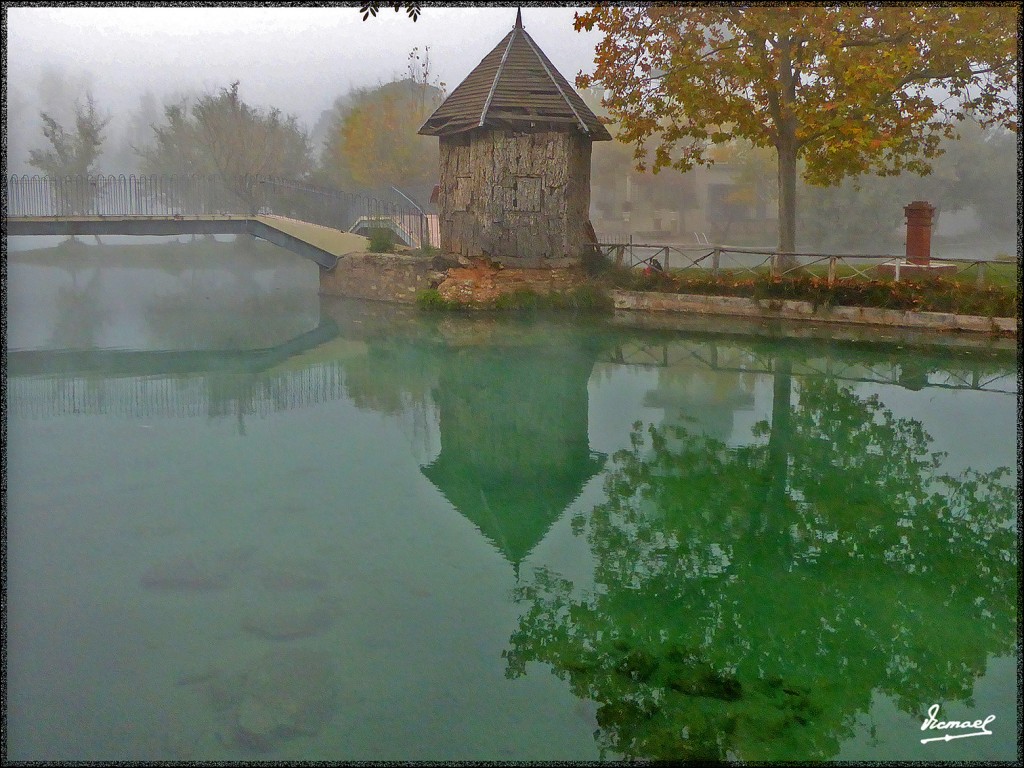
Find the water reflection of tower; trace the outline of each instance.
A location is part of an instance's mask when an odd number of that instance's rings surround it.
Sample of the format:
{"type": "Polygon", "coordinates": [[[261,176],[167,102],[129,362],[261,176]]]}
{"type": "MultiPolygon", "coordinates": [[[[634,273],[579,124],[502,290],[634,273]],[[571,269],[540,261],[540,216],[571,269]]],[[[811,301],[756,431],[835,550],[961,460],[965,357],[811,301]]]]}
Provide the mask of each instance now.
{"type": "Polygon", "coordinates": [[[604,463],[605,456],[590,450],[588,430],[588,382],[597,354],[581,346],[535,349],[486,345],[448,350],[442,357],[441,372],[435,397],[440,413],[440,455],[421,471],[465,517],[472,522],[502,553],[518,573],[519,566],[604,463]]]}
{"type": "Polygon", "coordinates": [[[664,410],[663,425],[680,425],[688,430],[724,442],[730,442],[736,411],[748,411],[754,408],[753,377],[738,370],[744,363],[742,349],[709,343],[682,341],[678,344],[684,348],[666,354],[665,359],[676,360],[670,365],[658,370],[658,386],[645,394],[643,403],[646,407],[659,408],[664,410]]]}

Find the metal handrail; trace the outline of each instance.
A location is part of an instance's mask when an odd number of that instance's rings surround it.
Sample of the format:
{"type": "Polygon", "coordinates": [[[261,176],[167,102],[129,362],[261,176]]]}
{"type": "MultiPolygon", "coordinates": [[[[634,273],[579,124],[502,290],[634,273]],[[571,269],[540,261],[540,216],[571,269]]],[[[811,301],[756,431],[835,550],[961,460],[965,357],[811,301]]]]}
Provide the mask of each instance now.
{"type": "MultiPolygon", "coordinates": [[[[631,238],[628,242],[600,242],[596,245],[608,259],[614,254],[616,263],[622,263],[626,250],[630,252],[629,267],[649,267],[653,258],[665,257],[664,271],[697,268],[709,268],[714,277],[724,270],[758,275],[767,264],[773,277],[783,277],[801,272],[807,268],[828,262],[827,279],[829,286],[842,279],[837,273],[838,264],[843,263],[857,275],[864,278],[871,278],[867,270],[882,265],[896,265],[895,280],[899,280],[899,265],[905,263],[905,257],[888,254],[833,254],[814,252],[785,252],[778,249],[716,245],[682,245],[673,245],[633,242],[631,238]],[[758,263],[726,267],[722,262],[730,254],[764,256],[758,263]],[[683,263],[668,264],[671,253],[679,254],[683,263]],[[800,259],[800,263],[787,266],[783,261],[787,258],[800,259]],[[655,252],[636,255],[638,249],[655,252]],[[857,261],[871,262],[862,266],[855,265],[857,261]],[[691,253],[702,254],[694,258],[691,253]]],[[[978,270],[977,284],[983,285],[986,265],[1009,262],[994,260],[949,257],[934,260],[938,262],[964,265],[954,274],[962,274],[975,266],[978,270]]]]}
{"type": "Polygon", "coordinates": [[[420,222],[421,238],[426,227],[422,210],[348,191],[314,185],[306,181],[254,175],[229,176],[209,175],[98,175],[66,177],[15,175],[5,177],[5,219],[20,217],[125,216],[242,215],[273,214],[286,216],[347,231],[361,216],[377,217],[392,216],[420,222]]]}

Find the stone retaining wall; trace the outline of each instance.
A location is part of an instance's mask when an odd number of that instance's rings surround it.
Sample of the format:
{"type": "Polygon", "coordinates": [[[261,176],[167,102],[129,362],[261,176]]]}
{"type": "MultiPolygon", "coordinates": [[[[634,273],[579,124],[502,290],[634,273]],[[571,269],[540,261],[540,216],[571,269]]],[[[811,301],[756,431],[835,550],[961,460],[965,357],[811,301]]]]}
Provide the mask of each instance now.
{"type": "Polygon", "coordinates": [[[535,269],[499,268],[483,264],[474,266],[449,269],[443,282],[437,288],[443,298],[477,306],[487,306],[500,296],[522,289],[530,290],[540,294],[547,294],[551,292],[565,292],[586,282],[586,275],[580,267],[535,269]]]}
{"type": "MultiPolygon", "coordinates": [[[[446,299],[475,306],[489,306],[498,297],[523,288],[543,295],[554,291],[565,292],[586,283],[586,275],[580,267],[531,269],[502,268],[482,262],[469,267],[454,267],[452,256],[434,258],[358,252],[342,256],[334,270],[320,272],[320,293],[328,295],[414,304],[417,293],[434,287],[446,299]]],[[[726,315],[761,320],[796,320],[864,326],[876,326],[934,331],[955,331],[994,334],[1017,337],[1017,318],[993,318],[942,313],[839,306],[815,308],[810,302],[615,290],[611,292],[615,309],[702,316],[726,315]]]]}
{"type": "Polygon", "coordinates": [[[437,286],[444,277],[444,266],[429,258],[390,254],[356,252],[342,256],[331,271],[320,270],[320,293],[326,295],[406,303],[413,303],[418,292],[437,286]]]}
{"type": "Polygon", "coordinates": [[[992,318],[942,313],[840,306],[814,308],[810,302],[787,300],[755,300],[751,298],[693,295],[615,290],[611,292],[616,309],[686,313],[700,315],[727,315],[768,319],[797,320],[938,330],[1011,334],[1017,335],[1017,318],[992,318]]]}

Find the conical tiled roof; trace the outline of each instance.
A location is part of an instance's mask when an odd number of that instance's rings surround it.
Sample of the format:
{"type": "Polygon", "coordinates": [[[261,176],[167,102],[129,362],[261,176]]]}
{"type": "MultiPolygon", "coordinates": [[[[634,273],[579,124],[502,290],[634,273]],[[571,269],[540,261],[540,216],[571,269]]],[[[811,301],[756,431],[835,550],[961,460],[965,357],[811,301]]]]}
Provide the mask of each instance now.
{"type": "Polygon", "coordinates": [[[611,136],[575,90],[557,70],[524,29],[517,13],[516,25],[449,96],[419,130],[419,134],[444,136],[481,127],[510,130],[567,129],[574,127],[586,134],[594,141],[611,140],[611,136]]]}

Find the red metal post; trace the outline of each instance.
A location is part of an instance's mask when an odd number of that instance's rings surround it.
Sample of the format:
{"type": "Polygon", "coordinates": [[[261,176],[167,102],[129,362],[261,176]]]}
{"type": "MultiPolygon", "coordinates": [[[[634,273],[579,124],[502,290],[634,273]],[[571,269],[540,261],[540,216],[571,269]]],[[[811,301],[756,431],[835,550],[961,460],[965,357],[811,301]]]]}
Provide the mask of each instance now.
{"type": "Polygon", "coordinates": [[[915,201],[904,207],[906,218],[906,260],[911,263],[927,266],[930,262],[930,248],[932,221],[935,207],[924,201],[915,201]]]}

